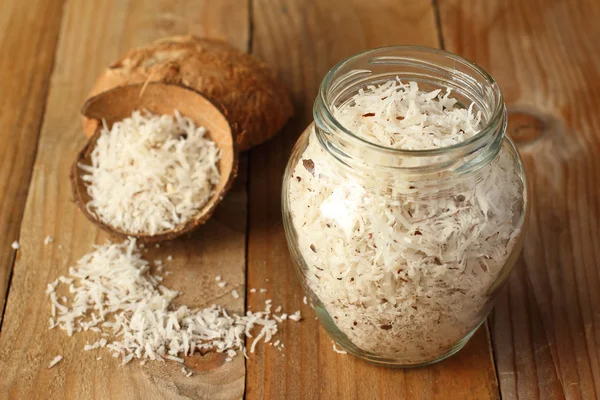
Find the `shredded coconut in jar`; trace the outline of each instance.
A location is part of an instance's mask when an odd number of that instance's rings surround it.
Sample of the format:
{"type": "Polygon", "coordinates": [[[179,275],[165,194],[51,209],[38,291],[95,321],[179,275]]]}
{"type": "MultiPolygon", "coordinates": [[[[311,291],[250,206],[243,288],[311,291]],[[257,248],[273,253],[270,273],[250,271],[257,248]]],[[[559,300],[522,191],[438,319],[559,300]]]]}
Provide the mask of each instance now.
{"type": "Polygon", "coordinates": [[[482,115],[473,113],[473,103],[468,109],[457,107],[457,100],[450,97],[451,90],[447,89],[444,93],[439,89],[429,92],[420,91],[417,82],[403,83],[397,79],[378,86],[369,86],[365,89],[360,89],[350,102],[334,110],[335,117],[344,127],[370,142],[397,149],[412,150],[420,150],[447,147],[460,142],[477,134],[482,115]]]}
{"type": "MultiPolygon", "coordinates": [[[[406,364],[415,364],[432,361],[446,354],[463,338],[479,325],[489,310],[490,291],[512,252],[519,229],[514,224],[522,214],[522,185],[507,147],[503,147],[496,159],[459,183],[446,183],[441,178],[438,190],[422,189],[418,182],[402,183],[402,177],[372,169],[353,173],[344,168],[325,150],[312,130],[306,148],[291,171],[287,196],[292,224],[297,234],[299,251],[305,263],[307,283],[342,333],[361,351],[406,364]]],[[[473,113],[472,108],[459,108],[449,91],[422,92],[415,83],[390,82],[362,90],[348,102],[334,110],[334,115],[349,130],[370,142],[400,149],[425,149],[445,147],[465,140],[477,134],[482,116],[473,113]]]]}
{"type": "Polygon", "coordinates": [[[219,180],[218,162],[221,154],[215,143],[206,137],[206,128],[195,126],[192,120],[175,112],[175,116],[165,115],[155,115],[145,112],[135,111],[130,118],[114,123],[110,130],[105,125],[91,156],[92,165],[78,165],[87,173],[84,177],[91,200],[87,204],[88,209],[106,224],[129,233],[144,233],[152,235],[171,229],[190,220],[210,199],[219,180]]]}

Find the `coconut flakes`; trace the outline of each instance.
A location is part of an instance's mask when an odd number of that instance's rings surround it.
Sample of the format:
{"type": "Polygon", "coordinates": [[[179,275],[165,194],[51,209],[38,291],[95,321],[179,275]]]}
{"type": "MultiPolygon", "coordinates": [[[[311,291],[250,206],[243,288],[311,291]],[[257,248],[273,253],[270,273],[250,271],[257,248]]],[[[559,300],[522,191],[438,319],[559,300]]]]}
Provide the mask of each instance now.
{"type": "Polygon", "coordinates": [[[63,360],[63,356],[61,355],[57,355],[50,363],[48,367],[48,369],[50,369],[52,368],[61,361],[63,360]]]}
{"type": "Polygon", "coordinates": [[[213,195],[215,186],[219,181],[219,172],[217,166],[220,156],[220,151],[214,142],[206,137],[206,129],[195,125],[190,119],[175,112],[175,116],[157,115],[135,111],[130,118],[114,123],[110,130],[105,125],[91,155],[91,165],[78,165],[86,173],[83,178],[87,185],[87,190],[91,198],[87,205],[88,210],[106,224],[126,232],[155,234],[172,229],[194,217],[213,195]]]}
{"type": "MultiPolygon", "coordinates": [[[[313,128],[308,138],[308,144],[296,165],[292,166],[288,189],[288,202],[300,252],[305,260],[307,284],[318,297],[337,326],[355,346],[367,352],[408,363],[418,363],[435,359],[445,354],[481,322],[489,304],[489,288],[494,284],[512,251],[519,228],[512,224],[522,216],[521,198],[522,183],[514,167],[512,156],[505,145],[497,158],[477,172],[473,178],[447,188],[444,196],[435,195],[445,182],[428,195],[419,182],[405,183],[401,175],[390,175],[378,170],[360,170],[360,177],[345,169],[321,146],[313,128]]],[[[478,132],[481,116],[471,107],[461,109],[447,91],[422,92],[414,82],[404,84],[395,79],[380,86],[372,86],[362,90],[347,103],[334,110],[336,118],[347,128],[370,142],[400,149],[424,149],[445,147],[465,140],[478,132]]]]}
{"type": "Polygon", "coordinates": [[[334,351],[335,352],[339,354],[346,354],[348,353],[344,350],[337,347],[335,342],[333,342],[332,347],[334,351]]]}
{"type": "Polygon", "coordinates": [[[473,113],[473,105],[467,108],[457,107],[457,100],[451,97],[451,89],[446,89],[443,93],[440,88],[431,92],[420,91],[417,82],[402,83],[398,78],[378,86],[369,86],[365,89],[360,89],[358,93],[342,106],[334,108],[334,115],[343,126],[370,142],[393,148],[409,150],[421,150],[446,147],[461,142],[477,133],[481,120],[481,113],[473,113]]]}

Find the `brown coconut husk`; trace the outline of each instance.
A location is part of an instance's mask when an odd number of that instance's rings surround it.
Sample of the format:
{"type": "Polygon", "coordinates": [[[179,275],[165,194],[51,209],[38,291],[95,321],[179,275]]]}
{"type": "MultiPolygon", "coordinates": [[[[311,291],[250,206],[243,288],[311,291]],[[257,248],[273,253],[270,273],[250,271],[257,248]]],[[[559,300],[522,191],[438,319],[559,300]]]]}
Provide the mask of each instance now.
{"type": "MultiPolygon", "coordinates": [[[[289,95],[265,64],[249,54],[240,51],[219,40],[209,39],[200,39],[190,35],[165,38],[154,42],[144,47],[131,49],[107,69],[97,79],[89,96],[93,96],[117,86],[149,82],[161,82],[177,84],[188,87],[200,93],[213,102],[222,106],[235,132],[239,151],[245,151],[267,140],[276,134],[293,114],[293,108],[289,95]]],[[[86,135],[90,138],[96,129],[96,122],[84,119],[84,128],[86,135]]]]}
{"type": "Polygon", "coordinates": [[[232,185],[238,170],[238,154],[232,128],[220,108],[200,94],[190,89],[175,85],[160,83],[148,83],[122,86],[106,91],[87,100],[81,111],[89,121],[94,121],[96,126],[95,131],[87,143],[78,154],[72,166],[70,175],[75,202],[87,218],[104,230],[121,237],[134,237],[146,242],[158,242],[172,239],[192,231],[206,222],[232,185]],[[197,125],[207,128],[207,136],[216,143],[222,153],[218,166],[220,173],[220,181],[215,188],[215,194],[202,208],[195,217],[171,230],[152,235],[141,233],[126,232],[111,226],[102,221],[85,206],[91,200],[82,177],[85,173],[77,165],[82,164],[91,165],[91,154],[101,133],[103,119],[109,128],[116,122],[131,116],[134,110],[145,110],[158,115],[173,115],[175,110],[188,117],[197,125]]]}

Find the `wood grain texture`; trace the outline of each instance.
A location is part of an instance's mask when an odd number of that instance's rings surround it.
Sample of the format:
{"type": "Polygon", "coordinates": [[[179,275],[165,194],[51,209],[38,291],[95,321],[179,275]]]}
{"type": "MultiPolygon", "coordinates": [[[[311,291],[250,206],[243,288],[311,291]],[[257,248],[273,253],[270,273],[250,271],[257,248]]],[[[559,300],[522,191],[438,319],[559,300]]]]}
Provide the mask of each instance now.
{"type": "MultiPolygon", "coordinates": [[[[103,243],[108,237],[87,221],[72,202],[68,178],[69,166],[85,140],[82,130],[79,109],[97,73],[127,48],[145,43],[164,35],[188,33],[225,38],[241,49],[248,43],[249,22],[247,2],[235,1],[135,1],[107,0],[93,2],[70,0],[65,6],[55,67],[51,81],[47,110],[43,123],[34,170],[21,228],[21,248],[18,252],[0,340],[0,396],[18,399],[49,398],[136,398],[151,399],[174,398],[242,398],[244,390],[244,360],[241,356],[227,364],[222,354],[190,357],[185,362],[196,374],[186,379],[176,363],[148,363],[142,367],[136,363],[120,368],[117,361],[105,352],[101,361],[96,361],[97,352],[83,352],[83,347],[94,335],[78,334],[70,338],[60,330],[48,330],[49,305],[45,292],[46,284],[61,275],[96,243],[103,243]],[[53,369],[47,369],[48,363],[60,353],[65,359],[53,369]],[[57,240],[50,246],[42,245],[46,235],[53,235],[57,240]]],[[[230,293],[235,287],[243,296],[245,273],[246,194],[245,174],[243,170],[241,178],[210,221],[197,232],[185,239],[149,249],[149,260],[175,258],[165,267],[173,273],[165,279],[166,285],[185,293],[177,300],[192,307],[219,303],[238,313],[243,311],[243,297],[235,301],[230,293]],[[219,274],[230,284],[225,288],[217,288],[214,277],[219,274]]]]}
{"type": "Polygon", "coordinates": [[[446,48],[479,63],[499,81],[511,114],[509,134],[519,137],[519,147],[525,163],[531,191],[532,213],[522,260],[494,316],[493,335],[503,399],[549,399],[565,397],[569,399],[594,399],[600,397],[600,245],[600,163],[598,155],[600,150],[600,54],[597,49],[600,38],[600,4],[596,1],[553,1],[533,0],[475,1],[440,0],[440,17],[446,48]],[[519,126],[529,133],[521,137],[519,126]],[[529,115],[529,122],[524,124],[523,114],[529,115]]]}
{"type": "Polygon", "coordinates": [[[42,116],[44,112],[47,91],[50,79],[62,14],[61,6],[64,0],[37,0],[26,2],[18,0],[3,0],[0,16],[0,67],[0,147],[0,328],[2,322],[7,286],[14,261],[15,253],[10,244],[17,240],[33,166],[42,116]]]}
{"type": "MultiPolygon", "coordinates": [[[[283,353],[269,346],[259,350],[247,362],[247,399],[304,399],[495,399],[499,397],[489,342],[485,329],[481,329],[463,351],[445,362],[427,368],[404,370],[377,367],[350,356],[337,354],[332,349],[332,341],[316,320],[311,309],[301,303],[303,295],[288,253],[282,225],[280,195],[283,171],[293,145],[299,135],[312,119],[312,106],[319,84],[328,70],[341,59],[364,49],[391,44],[415,44],[438,46],[433,7],[429,2],[397,1],[295,1],[253,0],[253,52],[275,69],[293,93],[297,116],[279,136],[264,145],[252,150],[250,158],[250,214],[247,282],[250,288],[268,288],[267,297],[291,312],[301,308],[304,318],[302,324],[286,324],[279,334],[286,346],[283,353]]],[[[249,293],[247,303],[253,308],[262,307],[266,295],[249,293]]]]}

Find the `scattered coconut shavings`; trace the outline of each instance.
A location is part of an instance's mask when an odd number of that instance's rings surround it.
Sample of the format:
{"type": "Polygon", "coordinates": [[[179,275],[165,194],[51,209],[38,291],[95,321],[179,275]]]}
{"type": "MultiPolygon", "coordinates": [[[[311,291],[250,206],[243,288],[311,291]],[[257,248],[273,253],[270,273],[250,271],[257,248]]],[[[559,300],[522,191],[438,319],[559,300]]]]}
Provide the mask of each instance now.
{"type": "Polygon", "coordinates": [[[303,298],[303,304],[307,305],[308,303],[307,302],[307,298],[305,295],[303,298]]]}
{"type": "Polygon", "coordinates": [[[48,367],[48,369],[50,369],[52,368],[62,360],[63,360],[63,356],[61,355],[57,355],[50,363],[48,367]]]}
{"type": "Polygon", "coordinates": [[[168,256],[167,257],[167,261],[172,261],[173,259],[174,258],[170,255],[168,256]]]}
{"type": "Polygon", "coordinates": [[[215,277],[215,280],[218,282],[220,282],[222,279],[220,275],[219,275],[215,277]]]}
{"type": "Polygon", "coordinates": [[[347,354],[346,350],[340,349],[337,347],[335,342],[334,341],[332,346],[334,351],[335,352],[339,354],[347,354]]]}
{"type": "Polygon", "coordinates": [[[219,282],[218,285],[218,287],[223,288],[227,285],[227,282],[219,282]]]}
{"type": "Polygon", "coordinates": [[[18,241],[14,241],[11,245],[11,248],[15,250],[18,250],[20,247],[20,245],[18,241]]]}
{"type": "Polygon", "coordinates": [[[248,291],[251,293],[255,293],[256,291],[256,289],[254,288],[252,288],[248,291]]]}
{"type": "Polygon", "coordinates": [[[88,210],[106,224],[126,232],[155,234],[172,229],[194,217],[212,196],[219,179],[218,162],[221,154],[215,143],[206,137],[206,128],[195,126],[192,120],[175,112],[175,116],[157,115],[135,111],[131,117],[115,123],[110,130],[105,125],[91,155],[91,165],[78,165],[87,174],[82,177],[87,185],[87,191],[91,198],[87,205],[88,210]]]}
{"type": "Polygon", "coordinates": [[[106,338],[101,338],[100,340],[90,345],[86,344],[84,347],[84,351],[88,351],[97,349],[102,348],[103,348],[106,346],[107,342],[106,338]]]}
{"type": "Polygon", "coordinates": [[[233,298],[235,299],[239,299],[240,296],[239,295],[237,291],[238,290],[232,290],[231,293],[233,298]]]}
{"type": "Polygon", "coordinates": [[[97,341],[84,346],[85,351],[106,348],[114,358],[121,358],[121,365],[125,365],[134,359],[183,362],[183,357],[192,355],[198,350],[222,352],[233,358],[239,351],[247,357],[245,337],[252,338],[251,353],[260,341],[269,342],[277,332],[279,322],[271,312],[271,301],[267,300],[263,311],[247,311],[246,315],[229,314],[223,307],[216,305],[201,309],[192,309],[184,305],[176,306],[173,302],[179,293],[160,284],[160,276],[150,274],[150,263],[142,257],[134,238],[119,244],[107,244],[99,246],[79,260],[76,267],[69,267],[69,277],[60,277],[48,285],[47,292],[50,298],[52,316],[49,320],[50,328],[57,327],[67,332],[69,336],[80,332],[97,330],[102,337],[97,341]],[[59,300],[58,292],[69,294],[63,299],[59,300]]]}
{"type": "Polygon", "coordinates": [[[299,311],[297,311],[293,314],[288,316],[289,319],[295,321],[300,321],[301,317],[301,312],[299,311]]]}
{"type": "Polygon", "coordinates": [[[53,236],[48,235],[44,240],[44,245],[46,245],[46,246],[53,243],[55,240],[53,236]]]}
{"type": "MultiPolygon", "coordinates": [[[[508,146],[504,146],[495,160],[466,178],[442,180],[433,188],[413,177],[408,182],[406,175],[365,167],[357,171],[349,171],[325,150],[312,128],[306,148],[291,171],[287,196],[291,219],[298,241],[298,249],[304,260],[306,283],[319,299],[336,326],[357,347],[366,352],[407,364],[431,361],[445,354],[480,323],[490,304],[489,292],[514,249],[524,211],[522,200],[523,183],[518,175],[508,146]]],[[[351,131],[373,143],[401,149],[424,149],[445,147],[462,141],[476,134],[480,125],[480,115],[473,112],[473,107],[459,108],[448,91],[421,92],[416,83],[403,84],[396,80],[360,91],[352,100],[335,110],[336,118],[351,131]]]]}
{"type": "Polygon", "coordinates": [[[163,358],[180,363],[183,363],[184,361],[184,359],[170,355],[167,355],[163,358]]]}
{"type": "Polygon", "coordinates": [[[262,288],[258,291],[261,293],[266,293],[267,291],[267,289],[263,288],[262,288]]]}

